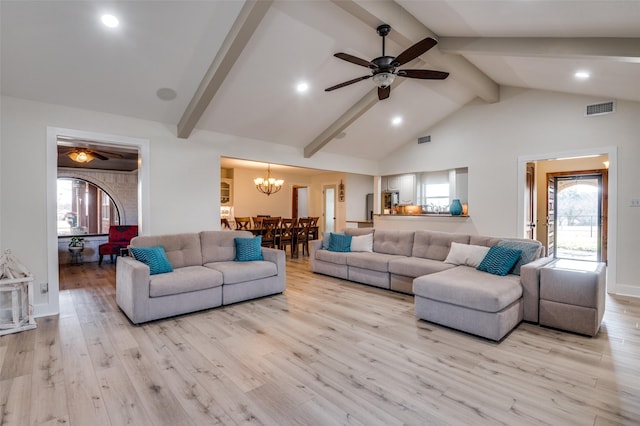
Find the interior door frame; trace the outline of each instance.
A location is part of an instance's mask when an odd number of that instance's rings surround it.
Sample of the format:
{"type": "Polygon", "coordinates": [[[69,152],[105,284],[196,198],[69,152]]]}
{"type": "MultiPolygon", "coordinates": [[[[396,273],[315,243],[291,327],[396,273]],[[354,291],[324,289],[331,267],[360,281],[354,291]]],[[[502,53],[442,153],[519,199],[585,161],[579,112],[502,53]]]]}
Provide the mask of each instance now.
{"type": "Polygon", "coordinates": [[[326,192],[328,188],[333,189],[334,195],[334,212],[333,219],[334,227],[334,232],[336,232],[337,216],[337,184],[326,184],[322,186],[322,231],[326,231],[326,192]]]}
{"type": "Polygon", "coordinates": [[[47,146],[46,181],[47,203],[47,262],[48,304],[34,304],[34,316],[38,317],[59,314],[59,270],[57,224],[57,195],[58,161],[57,144],[58,136],[64,136],[81,140],[90,140],[94,145],[115,146],[123,146],[138,149],[140,165],[138,169],[138,223],[141,235],[150,233],[150,183],[149,150],[150,141],[146,139],[128,137],[116,135],[48,126],[47,131],[46,141],[47,146]]]}
{"type": "Polygon", "coordinates": [[[517,173],[517,192],[517,215],[515,235],[522,236],[525,220],[525,210],[526,176],[526,166],[527,162],[549,160],[563,158],[599,155],[607,155],[609,163],[607,192],[608,202],[607,256],[608,260],[607,271],[607,292],[617,293],[617,209],[618,205],[617,176],[617,146],[606,146],[572,150],[554,153],[545,153],[521,156],[518,157],[517,173]]]}

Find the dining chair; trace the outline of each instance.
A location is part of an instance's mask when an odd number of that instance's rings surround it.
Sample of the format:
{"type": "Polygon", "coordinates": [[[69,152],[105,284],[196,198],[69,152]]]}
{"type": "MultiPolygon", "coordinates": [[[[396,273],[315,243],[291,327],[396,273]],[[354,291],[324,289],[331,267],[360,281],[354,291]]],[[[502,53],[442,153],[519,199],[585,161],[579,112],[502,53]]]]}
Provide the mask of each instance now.
{"type": "Polygon", "coordinates": [[[298,225],[296,229],[296,251],[298,251],[298,246],[302,244],[302,254],[304,257],[305,253],[309,256],[309,249],[310,231],[311,227],[312,219],[307,217],[308,218],[300,218],[298,221],[298,225]]]}
{"type": "Polygon", "coordinates": [[[268,247],[277,248],[278,244],[278,232],[280,225],[280,218],[265,218],[262,223],[262,247],[268,247]]]}
{"type": "Polygon", "coordinates": [[[290,249],[291,257],[297,256],[297,253],[295,243],[295,233],[297,225],[297,218],[283,218],[281,221],[278,241],[278,245],[279,249],[284,250],[286,255],[286,246],[289,245],[290,249]]]}
{"type": "Polygon", "coordinates": [[[251,223],[251,221],[250,217],[235,217],[236,229],[239,230],[249,230],[251,223]]]}
{"type": "Polygon", "coordinates": [[[310,228],[310,234],[311,234],[310,238],[311,240],[316,239],[318,239],[318,230],[317,226],[318,226],[319,217],[310,217],[311,221],[310,228]]]}
{"type": "Polygon", "coordinates": [[[262,228],[265,217],[261,216],[256,216],[258,217],[252,217],[253,227],[254,229],[258,229],[262,228]]]}
{"type": "Polygon", "coordinates": [[[222,230],[227,229],[231,230],[231,226],[228,219],[226,218],[221,218],[221,228],[222,230]]]}

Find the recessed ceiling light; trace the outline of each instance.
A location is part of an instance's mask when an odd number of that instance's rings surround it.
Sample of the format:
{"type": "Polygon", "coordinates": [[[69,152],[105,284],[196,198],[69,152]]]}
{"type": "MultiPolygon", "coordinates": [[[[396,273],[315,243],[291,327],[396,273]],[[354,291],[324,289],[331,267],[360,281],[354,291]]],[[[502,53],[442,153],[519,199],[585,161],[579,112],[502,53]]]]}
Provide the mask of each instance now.
{"type": "Polygon", "coordinates": [[[582,80],[587,79],[590,77],[590,73],[586,71],[579,71],[574,74],[574,76],[575,78],[580,79],[582,80]]]}
{"type": "Polygon", "coordinates": [[[308,83],[304,82],[301,82],[297,84],[296,88],[297,92],[302,93],[308,91],[309,87],[308,83]]]}
{"type": "Polygon", "coordinates": [[[110,28],[115,28],[119,26],[119,20],[114,16],[109,14],[105,14],[101,16],[101,20],[104,25],[110,28]]]}
{"type": "Polygon", "coordinates": [[[392,124],[395,126],[397,126],[401,124],[403,120],[401,116],[395,116],[392,120],[392,124]]]}

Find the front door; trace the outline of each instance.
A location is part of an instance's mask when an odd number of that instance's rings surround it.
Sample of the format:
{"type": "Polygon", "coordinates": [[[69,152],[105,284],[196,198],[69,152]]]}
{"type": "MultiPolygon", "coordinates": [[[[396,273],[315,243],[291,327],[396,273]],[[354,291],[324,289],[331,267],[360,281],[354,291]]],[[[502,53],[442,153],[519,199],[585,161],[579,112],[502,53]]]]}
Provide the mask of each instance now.
{"type": "Polygon", "coordinates": [[[607,202],[606,197],[607,170],[602,170],[548,174],[553,181],[553,193],[555,197],[553,214],[549,214],[554,224],[554,251],[549,253],[559,258],[594,261],[606,261],[607,202]]]}

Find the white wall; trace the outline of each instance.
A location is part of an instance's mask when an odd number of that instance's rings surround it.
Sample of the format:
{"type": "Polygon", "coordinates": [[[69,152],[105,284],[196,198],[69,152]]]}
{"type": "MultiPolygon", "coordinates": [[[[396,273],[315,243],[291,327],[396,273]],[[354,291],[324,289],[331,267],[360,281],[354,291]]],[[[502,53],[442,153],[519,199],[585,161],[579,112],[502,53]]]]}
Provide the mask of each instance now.
{"type": "MultiPolygon", "coordinates": [[[[48,153],[47,128],[54,127],[149,140],[149,155],[141,160],[149,166],[148,221],[140,223],[142,234],[158,234],[195,231],[219,228],[219,203],[220,155],[330,170],[352,169],[360,173],[376,174],[378,165],[374,162],[321,153],[312,159],[304,159],[298,149],[204,131],[197,131],[187,140],[175,137],[175,127],[161,123],[2,96],[0,100],[1,104],[0,192],[3,198],[0,207],[0,250],[8,248],[33,272],[36,289],[42,283],[49,282],[50,294],[35,293],[35,315],[57,313],[57,300],[49,300],[49,294],[58,296],[57,247],[48,248],[48,211],[47,190],[48,170],[51,166],[48,153]]],[[[54,177],[56,165],[54,156],[53,163],[54,177]]]]}
{"type": "Polygon", "coordinates": [[[345,213],[347,221],[367,221],[366,202],[366,195],[369,193],[373,193],[373,177],[369,175],[363,175],[350,173],[346,175],[345,185],[346,211],[345,213]]]}
{"type": "MultiPolygon", "coordinates": [[[[616,283],[608,283],[609,287],[623,293],[640,295],[640,264],[636,261],[640,249],[640,208],[629,207],[630,198],[640,198],[640,169],[636,163],[640,157],[640,102],[617,101],[617,113],[600,116],[584,117],[585,105],[602,101],[598,98],[513,88],[502,88],[500,102],[495,104],[474,103],[463,108],[431,129],[432,143],[417,145],[413,140],[381,163],[381,175],[394,174],[403,172],[437,170],[459,167],[469,167],[469,220],[457,224],[461,231],[475,231],[481,234],[504,236],[519,235],[518,222],[518,157],[616,146],[618,155],[617,167],[609,170],[618,173],[617,198],[616,258],[610,260],[617,271],[616,283]]],[[[438,230],[437,221],[428,225],[438,230]]]]}

